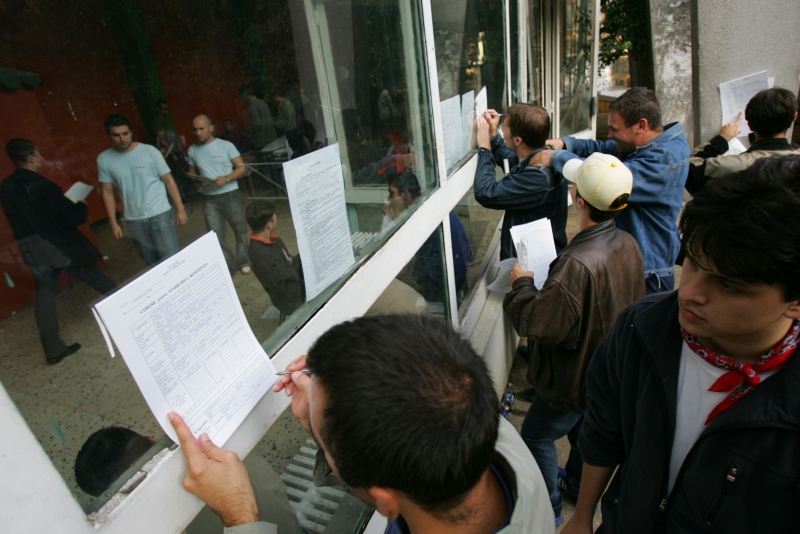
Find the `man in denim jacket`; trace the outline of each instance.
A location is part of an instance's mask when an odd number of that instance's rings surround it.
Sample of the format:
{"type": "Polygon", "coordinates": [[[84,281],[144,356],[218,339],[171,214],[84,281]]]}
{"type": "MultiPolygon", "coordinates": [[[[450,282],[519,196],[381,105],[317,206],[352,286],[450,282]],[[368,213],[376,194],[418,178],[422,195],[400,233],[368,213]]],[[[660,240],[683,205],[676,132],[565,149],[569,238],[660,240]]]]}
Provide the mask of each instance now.
{"type": "Polygon", "coordinates": [[[490,109],[484,115],[476,117],[478,149],[478,164],[474,180],[474,193],[476,201],[486,208],[506,211],[501,232],[500,260],[517,256],[510,232],[511,227],[546,218],[550,220],[557,253],[567,245],[566,229],[567,213],[567,182],[550,169],[534,166],[530,163],[532,157],[544,150],[544,143],[550,132],[550,122],[548,113],[543,107],[515,102],[506,111],[502,127],[498,128],[501,115],[490,109]],[[503,166],[505,159],[511,168],[501,180],[496,180],[495,165],[503,166]],[[497,135],[500,129],[503,135],[497,135]]]}
{"type": "Polygon", "coordinates": [[[557,150],[540,152],[532,158],[531,164],[549,167],[560,173],[568,160],[576,158],[584,159],[596,151],[618,157],[633,173],[634,185],[627,209],[616,218],[616,226],[634,236],[641,250],[644,264],[647,294],[673,290],[674,284],[674,266],[680,247],[676,222],[682,206],[690,149],[681,125],[677,123],[661,126],[661,108],[653,92],[646,88],[632,88],[612,103],[609,109],[609,140],[604,142],[567,137],[546,141],[557,150]]]}

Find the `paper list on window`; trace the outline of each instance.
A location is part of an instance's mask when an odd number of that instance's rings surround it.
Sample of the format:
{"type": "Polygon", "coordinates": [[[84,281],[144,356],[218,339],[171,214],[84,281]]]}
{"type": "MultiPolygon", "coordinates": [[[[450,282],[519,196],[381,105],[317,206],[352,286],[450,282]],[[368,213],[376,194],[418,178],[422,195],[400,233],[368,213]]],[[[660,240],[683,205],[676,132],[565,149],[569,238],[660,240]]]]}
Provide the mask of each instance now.
{"type": "Polygon", "coordinates": [[[477,144],[475,132],[475,114],[474,110],[475,104],[475,95],[473,90],[461,95],[462,131],[462,140],[460,158],[466,155],[475,148],[477,144]]]}
{"type": "Polygon", "coordinates": [[[338,144],[334,144],[283,164],[291,212],[296,232],[306,288],[307,299],[311,300],[346,272],[356,262],[351,241],[345,201],[344,181],[338,144]]]}
{"type": "Polygon", "coordinates": [[[475,111],[476,115],[483,115],[487,111],[488,107],[487,92],[487,88],[484,86],[477,95],[475,99],[475,111]]]}
{"type": "Polygon", "coordinates": [[[512,227],[510,231],[517,253],[520,265],[524,271],[532,271],[534,275],[534,283],[537,288],[541,289],[549,273],[549,265],[557,256],[550,222],[547,218],[512,227]]]}
{"type": "Polygon", "coordinates": [[[441,111],[445,157],[447,169],[451,169],[462,157],[462,138],[463,140],[462,130],[461,96],[457,95],[446,100],[442,101],[440,107],[441,111]]]}
{"type": "Polygon", "coordinates": [[[177,443],[177,437],[167,418],[168,412],[175,411],[183,417],[196,437],[205,431],[217,445],[222,446],[275,381],[275,368],[250,329],[240,304],[216,235],[211,231],[175,255],[156,266],[96,305],[95,310],[120,351],[148,405],[164,431],[177,443]]]}
{"type": "MultiPolygon", "coordinates": [[[[719,86],[722,111],[722,125],[736,121],[739,113],[744,111],[750,99],[758,92],[769,88],[769,84],[767,71],[763,71],[754,74],[720,84],[719,86]]],[[[739,126],[741,132],[740,136],[745,136],[751,133],[746,120],[742,120],[739,126]]]]}

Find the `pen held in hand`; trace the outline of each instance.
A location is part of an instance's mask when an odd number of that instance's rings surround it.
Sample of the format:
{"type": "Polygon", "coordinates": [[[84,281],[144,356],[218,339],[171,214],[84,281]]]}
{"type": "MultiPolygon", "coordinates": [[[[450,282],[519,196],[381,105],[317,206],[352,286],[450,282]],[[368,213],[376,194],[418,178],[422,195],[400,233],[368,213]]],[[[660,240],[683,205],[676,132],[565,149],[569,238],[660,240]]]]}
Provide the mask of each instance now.
{"type": "MultiPolygon", "coordinates": [[[[293,374],[293,371],[287,371],[280,371],[275,374],[278,376],[289,376],[293,374]]],[[[303,369],[298,372],[300,372],[304,374],[309,374],[312,372],[308,369],[303,369]]]]}

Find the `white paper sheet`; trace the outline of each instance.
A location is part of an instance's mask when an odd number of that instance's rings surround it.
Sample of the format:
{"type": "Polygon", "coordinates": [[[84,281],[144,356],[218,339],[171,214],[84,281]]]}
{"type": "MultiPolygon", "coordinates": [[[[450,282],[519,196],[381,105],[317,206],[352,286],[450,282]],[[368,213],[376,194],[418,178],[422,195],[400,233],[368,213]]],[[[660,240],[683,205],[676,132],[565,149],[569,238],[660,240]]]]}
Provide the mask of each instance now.
{"type": "Polygon", "coordinates": [[[167,412],[175,411],[183,417],[196,437],[205,431],[217,445],[222,446],[275,381],[275,368],[253,334],[241,307],[216,235],[211,231],[175,255],[151,269],[96,305],[95,309],[117,346],[151,410],[165,433],[177,442],[177,437],[167,418],[167,412]]]}
{"type": "MultiPolygon", "coordinates": [[[[720,84],[719,86],[722,111],[722,125],[735,121],[740,113],[744,111],[749,100],[758,92],[769,88],[767,71],[763,71],[754,74],[720,84]]],[[[741,131],[740,136],[745,136],[752,132],[745,121],[743,119],[739,128],[741,131]]]]}
{"type": "Polygon", "coordinates": [[[344,184],[338,144],[334,144],[283,164],[285,178],[293,222],[295,227],[305,282],[307,299],[311,300],[346,272],[355,261],[346,210],[344,184]]]}
{"type": "Polygon", "coordinates": [[[517,253],[521,267],[526,271],[532,271],[534,275],[534,283],[537,288],[541,289],[549,273],[549,265],[557,257],[550,221],[545,218],[522,225],[513,226],[510,231],[517,253]]]}
{"type": "Polygon", "coordinates": [[[737,155],[742,153],[746,151],[747,149],[737,137],[729,141],[729,149],[721,155],[737,155]]]}
{"type": "Polygon", "coordinates": [[[486,112],[488,108],[487,91],[486,87],[484,86],[477,95],[475,99],[475,109],[476,115],[482,115],[486,112]]]}
{"type": "Polygon", "coordinates": [[[462,139],[463,141],[462,128],[461,96],[457,95],[441,102],[441,111],[445,157],[447,169],[451,168],[462,158],[462,139]]]}
{"type": "Polygon", "coordinates": [[[494,282],[488,286],[488,290],[506,294],[510,293],[512,289],[512,285],[510,281],[510,276],[511,270],[507,269],[500,269],[494,282]]]}
{"type": "Polygon", "coordinates": [[[186,172],[186,175],[193,178],[200,180],[207,183],[214,184],[216,183],[214,178],[207,177],[202,175],[194,174],[195,173],[186,172]]]}
{"type": "Polygon", "coordinates": [[[64,194],[64,196],[75,202],[86,200],[85,199],[94,188],[94,187],[79,181],[73,184],[64,194]]]}
{"type": "Polygon", "coordinates": [[[475,104],[475,98],[474,91],[470,91],[461,96],[462,130],[462,140],[460,158],[466,155],[475,148],[477,144],[475,132],[475,114],[474,110],[475,104]]]}
{"type": "Polygon", "coordinates": [[[517,258],[507,258],[495,264],[495,267],[502,269],[512,270],[514,266],[517,262],[517,258]]]}

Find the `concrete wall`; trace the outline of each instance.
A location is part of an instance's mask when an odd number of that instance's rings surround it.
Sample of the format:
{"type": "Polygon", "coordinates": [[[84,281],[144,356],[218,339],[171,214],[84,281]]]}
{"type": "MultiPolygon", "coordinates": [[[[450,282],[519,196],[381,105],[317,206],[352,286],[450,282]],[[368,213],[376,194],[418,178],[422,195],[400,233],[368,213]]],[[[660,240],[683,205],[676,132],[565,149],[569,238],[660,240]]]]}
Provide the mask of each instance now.
{"type": "Polygon", "coordinates": [[[656,94],[662,107],[664,124],[678,121],[682,124],[691,146],[693,140],[694,124],[692,94],[692,44],[691,40],[692,18],[691,0],[650,0],[651,26],[655,88],[656,94]]]}
{"type": "Polygon", "coordinates": [[[754,0],[693,0],[693,41],[692,46],[694,79],[695,139],[700,142],[718,133],[722,121],[718,87],[721,83],[767,69],[769,77],[775,77],[775,86],[797,91],[800,72],[800,39],[797,32],[800,27],[800,3],[795,0],[775,0],[766,2],[754,0]]]}

